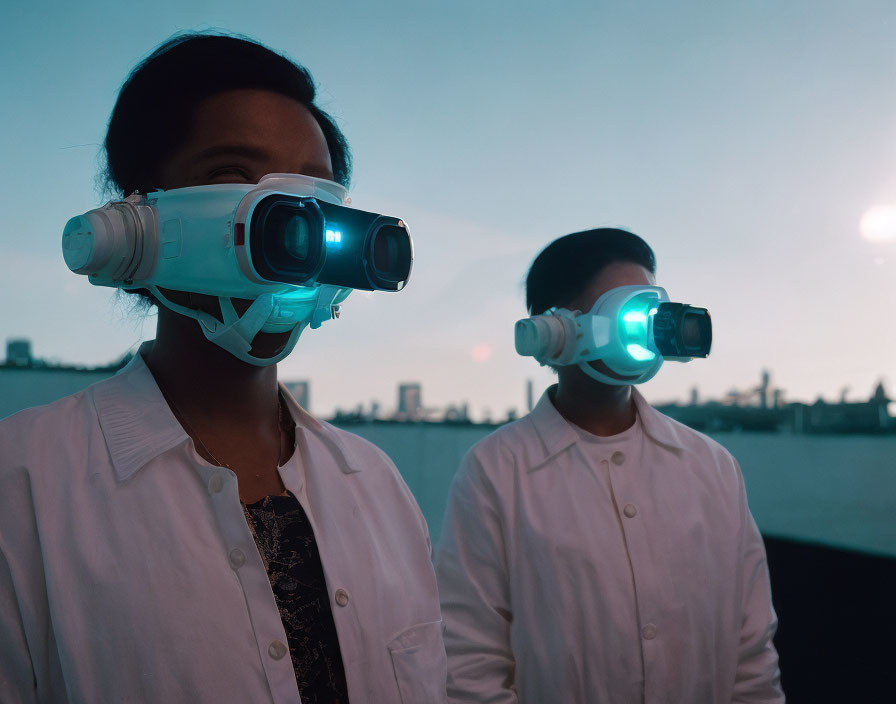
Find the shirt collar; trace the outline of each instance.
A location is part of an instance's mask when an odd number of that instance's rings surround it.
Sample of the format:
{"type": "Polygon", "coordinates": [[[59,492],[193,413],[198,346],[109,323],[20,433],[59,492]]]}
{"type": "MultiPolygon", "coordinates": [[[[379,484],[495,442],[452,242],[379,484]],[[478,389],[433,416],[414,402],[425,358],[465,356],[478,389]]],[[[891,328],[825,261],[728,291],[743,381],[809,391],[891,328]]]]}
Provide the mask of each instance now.
{"type": "MultiPolygon", "coordinates": [[[[188,440],[188,436],[169,408],[141,354],[151,348],[152,340],[144,343],[128,364],[113,377],[93,386],[93,395],[99,421],[117,478],[123,482],[153,459],[188,440]]],[[[356,454],[340,436],[339,432],[328,424],[319,422],[298,405],[282,383],[280,387],[295,425],[297,440],[301,431],[308,431],[319,437],[338,457],[340,469],[345,473],[355,473],[363,466],[356,454]]]]}
{"type": "MultiPolygon", "coordinates": [[[[553,385],[543,393],[540,399],[529,415],[534,425],[542,444],[543,456],[535,464],[530,467],[530,471],[544,467],[553,457],[582,439],[565,418],[558,412],[550,398],[551,390],[557,387],[553,385]]],[[[679,433],[672,421],[654,408],[646,401],[637,388],[632,386],[632,396],[645,434],[653,441],[678,452],[685,448],[679,433]]]]}
{"type": "Polygon", "coordinates": [[[279,386],[295,425],[297,439],[299,431],[308,431],[316,435],[335,451],[338,457],[340,469],[347,474],[359,472],[364,465],[359,455],[343,438],[347,434],[329,424],[319,421],[298,404],[286,387],[280,381],[279,386]]]}

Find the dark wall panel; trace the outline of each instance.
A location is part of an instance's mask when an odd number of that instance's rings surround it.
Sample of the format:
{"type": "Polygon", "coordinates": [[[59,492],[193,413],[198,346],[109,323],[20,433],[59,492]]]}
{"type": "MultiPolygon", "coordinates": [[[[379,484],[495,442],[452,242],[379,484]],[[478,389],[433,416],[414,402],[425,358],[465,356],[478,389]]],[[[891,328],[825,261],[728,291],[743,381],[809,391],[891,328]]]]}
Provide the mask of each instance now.
{"type": "Polygon", "coordinates": [[[780,656],[783,686],[790,704],[891,704],[896,702],[896,559],[836,549],[765,536],[774,602],[779,619],[779,628],[775,641],[780,656]]]}

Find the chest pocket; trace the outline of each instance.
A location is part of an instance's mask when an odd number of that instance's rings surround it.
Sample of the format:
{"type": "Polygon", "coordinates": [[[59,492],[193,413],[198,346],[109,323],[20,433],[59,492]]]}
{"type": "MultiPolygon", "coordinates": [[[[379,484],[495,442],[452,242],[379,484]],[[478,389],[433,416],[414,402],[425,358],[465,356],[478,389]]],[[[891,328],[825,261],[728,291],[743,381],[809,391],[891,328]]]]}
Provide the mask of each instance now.
{"type": "Polygon", "coordinates": [[[444,622],[440,620],[415,625],[403,631],[387,644],[391,658],[402,704],[443,704],[447,702],[446,682],[447,678],[447,659],[443,640],[444,622]]]}

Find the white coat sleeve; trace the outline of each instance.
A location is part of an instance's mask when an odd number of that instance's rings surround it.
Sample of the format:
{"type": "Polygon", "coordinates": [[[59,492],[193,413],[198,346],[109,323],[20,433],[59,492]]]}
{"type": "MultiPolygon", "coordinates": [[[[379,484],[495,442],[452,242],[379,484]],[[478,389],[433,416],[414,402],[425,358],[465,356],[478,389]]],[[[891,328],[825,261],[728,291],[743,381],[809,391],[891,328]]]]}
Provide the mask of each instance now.
{"type": "Polygon", "coordinates": [[[737,466],[738,477],[740,481],[742,533],[742,593],[743,617],[733,698],[733,703],[756,704],[777,704],[786,701],[781,687],[777,652],[772,641],[777,627],[777,618],[772,605],[769,574],[763,540],[748,507],[742,476],[737,466]]]}
{"type": "Polygon", "coordinates": [[[37,701],[34,675],[23,624],[8,562],[0,547],[0,690],[3,702],[29,703],[37,701]]]}
{"type": "Polygon", "coordinates": [[[488,481],[473,450],[464,458],[452,485],[435,561],[443,617],[446,624],[445,641],[448,658],[448,693],[450,702],[477,702],[493,704],[516,704],[517,697],[514,685],[515,663],[510,640],[512,620],[506,554],[499,503],[494,488],[488,481]]]}

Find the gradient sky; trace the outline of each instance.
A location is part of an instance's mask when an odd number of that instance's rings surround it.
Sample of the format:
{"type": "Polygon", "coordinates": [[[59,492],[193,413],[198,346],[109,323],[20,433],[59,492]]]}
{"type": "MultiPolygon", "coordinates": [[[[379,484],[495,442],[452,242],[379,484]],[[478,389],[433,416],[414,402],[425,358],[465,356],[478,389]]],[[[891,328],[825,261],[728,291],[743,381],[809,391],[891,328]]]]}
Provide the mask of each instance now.
{"type": "Polygon", "coordinates": [[[281,366],[281,379],[311,379],[312,410],[321,415],[378,399],[387,410],[395,406],[397,382],[421,381],[427,407],[467,401],[477,416],[523,408],[526,378],[544,388],[553,376],[513,351],[513,322],[524,315],[522,280],[539,249],[561,234],[600,225],[624,226],[643,236],[658,253],[658,280],[676,300],[709,307],[716,340],[710,360],[668,365],[643,390],[652,402],[685,397],[696,384],[705,398],[756,385],[764,367],[791,399],[837,398],[845,386],[854,398],[866,398],[881,377],[896,396],[896,325],[893,321],[896,242],[885,225],[876,242],[862,236],[859,223],[870,208],[896,204],[896,3],[876,2],[765,1],[702,3],[344,2],[162,2],[8,4],[0,12],[5,39],[0,47],[0,120],[2,220],[0,227],[0,337],[31,337],[36,355],[73,363],[106,364],[154,333],[154,319],[141,319],[107,289],[93,287],[64,267],[59,244],[65,221],[103,202],[96,181],[105,126],[121,82],[136,63],[176,30],[216,28],[248,34],[307,66],[319,84],[323,107],[336,117],[353,147],[356,168],[351,192],[355,206],[404,217],[414,233],[417,259],[409,287],[400,294],[352,294],[340,319],[304,334],[295,352],[281,366]]]}

